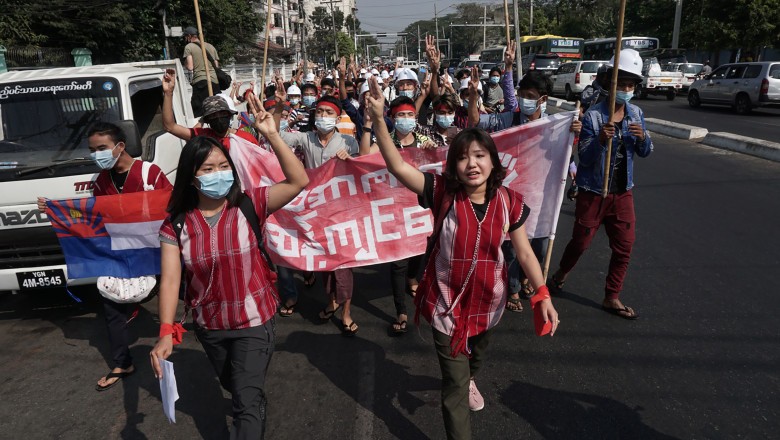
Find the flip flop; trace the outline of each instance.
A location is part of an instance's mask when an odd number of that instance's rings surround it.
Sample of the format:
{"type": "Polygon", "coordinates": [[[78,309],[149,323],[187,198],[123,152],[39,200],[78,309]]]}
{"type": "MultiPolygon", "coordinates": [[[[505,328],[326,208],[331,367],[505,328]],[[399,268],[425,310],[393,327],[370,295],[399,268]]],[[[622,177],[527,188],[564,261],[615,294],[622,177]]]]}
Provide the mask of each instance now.
{"type": "Polygon", "coordinates": [[[328,310],[328,306],[327,306],[319,312],[319,317],[321,321],[326,322],[331,319],[332,316],[341,308],[341,304],[339,304],[336,308],[332,310],[328,310]]]}
{"type": "Polygon", "coordinates": [[[518,313],[523,311],[523,307],[520,298],[512,298],[510,295],[507,299],[507,302],[505,308],[510,311],[518,313]],[[515,307],[510,306],[510,304],[514,305],[515,307]]]}
{"type": "Polygon", "coordinates": [[[342,335],[351,337],[357,334],[359,328],[353,320],[349,325],[343,324],[342,331],[342,335]]]}
{"type": "Polygon", "coordinates": [[[289,317],[293,315],[297,304],[297,302],[289,306],[281,306],[279,310],[279,315],[282,317],[289,317]]]}
{"type": "Polygon", "coordinates": [[[98,383],[95,388],[98,391],[103,391],[107,390],[111,388],[118,383],[123,379],[131,375],[136,371],[134,369],[128,372],[118,372],[120,373],[109,372],[105,377],[106,379],[117,378],[117,380],[105,386],[100,386],[98,383]]]}
{"type": "Polygon", "coordinates": [[[632,309],[624,305],[623,308],[617,308],[609,307],[602,305],[602,309],[607,312],[616,316],[626,319],[631,320],[635,320],[639,318],[639,315],[632,309]]]}
{"type": "Polygon", "coordinates": [[[401,335],[407,332],[407,322],[408,321],[405,320],[401,321],[397,321],[393,322],[390,326],[390,331],[392,335],[396,336],[401,335]]]}

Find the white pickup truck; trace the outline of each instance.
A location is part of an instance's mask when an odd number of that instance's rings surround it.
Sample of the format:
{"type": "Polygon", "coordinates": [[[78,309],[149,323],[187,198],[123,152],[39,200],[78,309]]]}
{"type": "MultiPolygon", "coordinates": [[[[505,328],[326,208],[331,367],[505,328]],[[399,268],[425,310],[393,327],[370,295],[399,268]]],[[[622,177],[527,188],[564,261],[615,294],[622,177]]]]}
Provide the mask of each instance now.
{"type": "Polygon", "coordinates": [[[663,71],[656,58],[652,57],[643,59],[643,72],[644,78],[641,84],[637,86],[635,93],[638,97],[643,99],[650,95],[662,95],[666,96],[667,100],[674,100],[675,96],[682,90],[684,77],[683,73],[678,71],[663,71]]]}
{"type": "MultiPolygon", "coordinates": [[[[67,280],[64,258],[54,232],[45,214],[36,209],[36,198],[63,199],[92,196],[92,183],[100,170],[89,158],[86,133],[90,124],[98,120],[121,124],[127,135],[126,151],[132,155],[157,164],[173,182],[183,142],[164,131],[162,124],[162,76],[166,68],[176,70],[178,84],[187,84],[182,67],[178,60],[67,68],[20,70],[0,74],[0,291],[23,291],[46,287],[61,287],[66,284],[86,284],[95,280],[67,280]]],[[[187,87],[177,87],[174,96],[174,112],[178,123],[189,126],[194,122],[187,87]]]]}

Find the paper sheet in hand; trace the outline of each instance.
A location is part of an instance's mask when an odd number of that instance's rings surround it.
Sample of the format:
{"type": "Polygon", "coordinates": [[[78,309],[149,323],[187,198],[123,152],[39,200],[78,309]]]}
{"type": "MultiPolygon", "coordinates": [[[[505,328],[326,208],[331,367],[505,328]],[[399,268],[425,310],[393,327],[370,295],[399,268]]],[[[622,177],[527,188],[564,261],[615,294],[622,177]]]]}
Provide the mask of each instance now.
{"type": "Polygon", "coordinates": [[[175,423],[175,403],[179,396],[177,390],[176,380],[174,372],[174,367],[172,362],[165,360],[160,360],[163,376],[160,381],[160,385],[163,408],[164,413],[171,423],[175,423]]]}

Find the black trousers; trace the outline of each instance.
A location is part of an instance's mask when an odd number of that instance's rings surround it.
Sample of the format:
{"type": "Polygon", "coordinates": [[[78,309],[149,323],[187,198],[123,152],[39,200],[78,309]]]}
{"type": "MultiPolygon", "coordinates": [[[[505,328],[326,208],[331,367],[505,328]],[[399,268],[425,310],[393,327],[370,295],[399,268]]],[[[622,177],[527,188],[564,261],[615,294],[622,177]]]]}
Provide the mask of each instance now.
{"type": "MultiPolygon", "coordinates": [[[[206,79],[192,84],[192,90],[191,105],[195,117],[200,117],[203,113],[202,105],[204,100],[209,96],[208,91],[208,83],[206,79]]],[[[212,83],[212,91],[214,95],[220,94],[220,91],[218,83],[212,83]]]]}
{"type": "Polygon", "coordinates": [[[407,278],[412,279],[412,278],[419,279],[421,266],[423,255],[418,255],[406,259],[390,262],[391,278],[391,284],[395,307],[397,315],[407,314],[407,310],[405,302],[405,297],[408,289],[407,282],[407,278]]]}
{"type": "Polygon", "coordinates": [[[132,359],[129,348],[130,339],[128,329],[128,316],[139,304],[122,304],[116,303],[101,296],[107,328],[113,365],[111,369],[116,368],[128,369],[132,364],[132,359]]]}
{"type": "Polygon", "coordinates": [[[223,388],[230,392],[232,396],[233,426],[230,433],[230,440],[259,439],[264,438],[266,415],[266,399],[264,391],[265,377],[274,349],[275,333],[273,317],[261,326],[235,330],[207,330],[196,326],[196,335],[211,363],[223,388]]]}

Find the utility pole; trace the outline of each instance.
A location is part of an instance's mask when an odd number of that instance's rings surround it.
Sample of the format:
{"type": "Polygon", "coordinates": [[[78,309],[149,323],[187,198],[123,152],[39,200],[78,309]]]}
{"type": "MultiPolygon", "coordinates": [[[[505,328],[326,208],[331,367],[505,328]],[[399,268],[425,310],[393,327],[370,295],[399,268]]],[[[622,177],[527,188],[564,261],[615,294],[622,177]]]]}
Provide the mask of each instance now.
{"type": "Polygon", "coordinates": [[[682,7],[682,0],[676,0],[676,6],[674,24],[672,41],[671,45],[672,49],[678,49],[679,43],[679,36],[681,19],[682,7]]]}
{"type": "Polygon", "coordinates": [[[287,37],[288,29],[287,8],[286,3],[285,5],[286,0],[280,0],[280,4],[282,11],[282,18],[283,40],[283,46],[287,48],[288,42],[288,35],[287,37]]]}
{"type": "Polygon", "coordinates": [[[533,30],[533,16],[534,18],[533,10],[534,4],[533,0],[530,0],[530,8],[529,27],[529,35],[534,35],[533,30]]]}
{"type": "Polygon", "coordinates": [[[515,39],[516,45],[515,60],[515,64],[517,67],[517,71],[516,86],[519,87],[519,83],[523,75],[522,68],[522,54],[520,46],[519,16],[518,9],[518,0],[513,0],[514,18],[515,39]]]}
{"type": "Polygon", "coordinates": [[[322,4],[328,3],[330,5],[331,11],[332,24],[334,37],[334,41],[335,55],[336,59],[339,59],[338,42],[338,37],[339,29],[336,29],[335,22],[335,13],[333,3],[340,3],[340,1],[330,1],[328,2],[322,2],[322,4]]]}
{"type": "Polygon", "coordinates": [[[356,8],[352,8],[352,16],[353,26],[354,46],[356,55],[358,53],[358,49],[356,27],[356,12],[359,10],[356,8]]]}
{"type": "Polygon", "coordinates": [[[420,29],[418,24],[417,26],[417,44],[418,60],[417,58],[418,64],[421,60],[421,56],[420,37],[420,29]]]}
{"type": "Polygon", "coordinates": [[[437,16],[437,6],[435,2],[434,7],[435,22],[436,34],[435,33],[437,42],[439,38],[439,36],[438,19],[437,16]]]}
{"type": "Polygon", "coordinates": [[[306,24],[306,20],[304,19],[305,13],[303,7],[303,3],[299,1],[298,5],[299,9],[299,26],[301,26],[301,30],[300,34],[301,38],[301,45],[302,55],[304,63],[303,66],[303,71],[305,75],[308,70],[308,61],[306,53],[306,45],[305,45],[307,25],[306,24]]]}
{"type": "Polygon", "coordinates": [[[165,55],[164,59],[166,59],[166,60],[170,59],[170,52],[168,38],[168,29],[166,21],[167,16],[165,7],[163,7],[162,12],[162,22],[164,30],[164,37],[165,55]]]}
{"type": "Polygon", "coordinates": [[[486,13],[487,7],[485,4],[484,8],[483,17],[483,50],[487,49],[486,48],[486,31],[487,27],[486,26],[486,13]]]}

